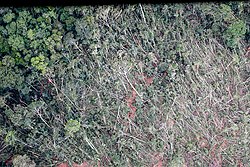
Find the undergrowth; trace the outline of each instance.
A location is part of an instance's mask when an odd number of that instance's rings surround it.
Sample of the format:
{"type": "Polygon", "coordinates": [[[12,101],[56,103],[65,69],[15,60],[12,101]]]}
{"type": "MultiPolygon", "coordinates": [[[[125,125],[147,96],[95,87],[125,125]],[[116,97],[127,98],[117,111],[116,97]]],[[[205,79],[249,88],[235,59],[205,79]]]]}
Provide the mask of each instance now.
{"type": "MultiPolygon", "coordinates": [[[[249,42],[247,37],[249,33],[249,19],[247,15],[249,3],[241,2],[237,4],[233,3],[225,4],[211,4],[137,5],[86,7],[76,7],[49,9],[53,14],[54,26],[63,32],[62,37],[58,31],[52,30],[59,43],[56,49],[49,44],[43,45],[49,52],[45,54],[38,53],[30,56],[25,67],[15,66],[16,60],[5,52],[15,53],[7,50],[1,52],[0,75],[9,74],[13,80],[6,80],[7,76],[2,78],[4,84],[0,84],[0,160],[4,161],[12,155],[14,167],[24,163],[39,166],[58,166],[65,161],[71,165],[75,163],[91,166],[199,166],[245,166],[249,165],[249,101],[249,50],[245,51],[249,42]],[[27,75],[23,75],[23,71],[35,70],[27,75]]],[[[15,13],[5,14],[2,19],[7,25],[15,18],[15,13]]],[[[32,38],[32,32],[28,31],[28,38],[32,38]]],[[[52,46],[57,45],[51,36],[52,46]]],[[[51,21],[49,16],[45,14],[47,21],[51,21]]],[[[7,33],[8,38],[12,38],[11,33],[7,33]]],[[[54,35],[48,32],[47,36],[54,35]]],[[[23,45],[28,46],[29,42],[23,45]]]]}

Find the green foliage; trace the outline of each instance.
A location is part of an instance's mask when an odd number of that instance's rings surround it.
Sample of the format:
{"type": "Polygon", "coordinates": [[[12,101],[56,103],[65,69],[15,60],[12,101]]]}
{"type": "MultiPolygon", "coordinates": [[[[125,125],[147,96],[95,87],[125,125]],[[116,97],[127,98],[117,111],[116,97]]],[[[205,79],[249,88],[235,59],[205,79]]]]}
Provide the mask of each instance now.
{"type": "Polygon", "coordinates": [[[232,11],[230,6],[225,4],[221,4],[220,6],[220,10],[219,11],[221,15],[221,19],[218,19],[218,21],[222,19],[227,22],[231,22],[235,20],[235,17],[233,11],[232,11]]]}
{"type": "Polygon", "coordinates": [[[35,35],[32,29],[29,29],[27,33],[27,37],[31,40],[35,39],[34,38],[34,34],[35,35]]]}
{"type": "Polygon", "coordinates": [[[14,36],[10,36],[8,39],[8,43],[10,47],[11,45],[12,50],[15,51],[21,51],[25,49],[25,47],[24,38],[22,36],[18,35],[12,35],[14,36]]]}
{"type": "MultiPolygon", "coordinates": [[[[53,24],[58,20],[58,15],[55,10],[55,8],[49,9],[48,8],[34,9],[28,10],[24,8],[20,9],[15,9],[9,10],[13,12],[6,13],[3,17],[3,22],[6,24],[2,24],[0,34],[0,40],[2,44],[0,47],[1,59],[8,60],[3,57],[10,56],[15,59],[15,71],[19,71],[17,73],[23,74],[25,73],[24,77],[35,76],[39,76],[37,73],[45,74],[48,65],[48,61],[52,54],[59,53],[62,46],[62,36],[63,30],[59,30],[58,24],[53,24]],[[30,72],[31,67],[33,67],[39,71],[34,70],[30,72]]],[[[3,71],[9,71],[8,67],[9,68],[13,68],[13,60],[10,64],[4,63],[6,70],[3,71]]],[[[13,82],[19,82],[19,78],[12,77],[13,82]]],[[[16,89],[18,87],[12,87],[16,89]]],[[[36,82],[34,80],[32,83],[36,82]]],[[[37,81],[39,78],[37,77],[37,81]]]]}
{"type": "Polygon", "coordinates": [[[15,59],[10,56],[5,56],[2,60],[1,64],[4,66],[6,66],[10,67],[10,68],[15,66],[15,59]]]}
{"type": "Polygon", "coordinates": [[[5,90],[3,89],[10,88],[16,88],[20,90],[23,88],[24,78],[20,70],[15,67],[13,67],[14,65],[14,59],[12,57],[8,56],[7,56],[2,60],[1,64],[3,64],[0,67],[0,72],[1,80],[0,89],[5,90]]]}
{"type": "Polygon", "coordinates": [[[3,16],[3,21],[6,23],[10,23],[11,22],[14,17],[15,19],[15,14],[11,12],[6,14],[3,16]]]}
{"type": "Polygon", "coordinates": [[[44,56],[40,54],[40,55],[36,57],[32,57],[31,60],[31,65],[42,72],[42,74],[45,74],[48,63],[44,62],[46,61],[44,56]]]}
{"type": "Polygon", "coordinates": [[[201,33],[208,38],[214,37],[220,41],[226,43],[227,47],[232,48],[236,47],[237,43],[238,43],[246,38],[247,31],[248,33],[249,31],[249,25],[245,24],[249,21],[248,20],[249,17],[246,16],[247,10],[247,3],[236,3],[236,4],[229,2],[230,3],[210,4],[212,5],[204,4],[198,4],[194,5],[195,10],[199,11],[197,15],[197,18],[201,18],[201,22],[196,24],[195,23],[194,29],[201,34],[201,33]]]}
{"type": "Polygon", "coordinates": [[[169,166],[172,167],[179,167],[184,166],[185,162],[185,159],[180,155],[176,155],[170,162],[169,166]]]}
{"type": "Polygon", "coordinates": [[[226,40],[226,44],[230,47],[236,47],[239,42],[239,40],[243,38],[244,37],[245,37],[246,32],[247,28],[246,30],[246,24],[241,20],[237,20],[239,21],[236,21],[230,25],[227,29],[224,34],[224,39],[226,40]]]}
{"type": "Polygon", "coordinates": [[[15,131],[8,131],[6,135],[4,141],[7,143],[5,144],[12,145],[12,147],[15,143],[16,138],[15,135],[15,131]]]}
{"type": "Polygon", "coordinates": [[[71,136],[75,135],[73,134],[79,131],[80,129],[81,124],[80,123],[79,121],[70,119],[71,120],[68,120],[66,124],[64,129],[66,130],[66,134],[70,136],[71,136]]]}
{"type": "Polygon", "coordinates": [[[1,53],[8,52],[9,50],[9,48],[8,43],[6,39],[4,39],[4,38],[0,33],[0,43],[1,41],[0,49],[1,53]]]}
{"type": "Polygon", "coordinates": [[[12,22],[6,26],[6,30],[7,30],[9,34],[15,34],[17,30],[17,27],[15,22],[12,22]]]}

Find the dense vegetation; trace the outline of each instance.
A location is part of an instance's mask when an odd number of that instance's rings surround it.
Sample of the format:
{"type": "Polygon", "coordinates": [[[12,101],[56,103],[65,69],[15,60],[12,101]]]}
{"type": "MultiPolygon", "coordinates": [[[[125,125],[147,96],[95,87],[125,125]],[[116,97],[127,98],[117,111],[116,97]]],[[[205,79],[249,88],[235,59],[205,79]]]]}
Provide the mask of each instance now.
{"type": "Polygon", "coordinates": [[[226,3],[200,3],[190,4],[97,6],[72,7],[16,8],[0,8],[0,161],[4,162],[11,157],[13,166],[56,166],[64,162],[96,166],[229,166],[246,166],[250,164],[249,137],[250,124],[249,101],[249,84],[250,6],[250,2],[230,2],[226,3]]]}

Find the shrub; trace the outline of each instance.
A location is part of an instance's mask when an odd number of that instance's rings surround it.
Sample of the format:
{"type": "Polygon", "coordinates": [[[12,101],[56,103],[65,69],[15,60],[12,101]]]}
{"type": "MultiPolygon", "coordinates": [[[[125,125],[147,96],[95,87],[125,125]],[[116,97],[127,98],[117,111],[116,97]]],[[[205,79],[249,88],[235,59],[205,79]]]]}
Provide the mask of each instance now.
{"type": "Polygon", "coordinates": [[[237,21],[235,21],[235,22],[231,24],[225,32],[224,35],[226,40],[226,44],[230,47],[234,47],[239,43],[239,39],[243,39],[241,38],[245,37],[246,31],[246,24],[241,20],[237,21]]]}
{"type": "Polygon", "coordinates": [[[68,120],[65,126],[66,134],[70,136],[73,136],[74,133],[79,131],[80,130],[80,126],[82,126],[79,124],[81,123],[76,120],[69,119],[71,120],[68,120]]]}
{"type": "Polygon", "coordinates": [[[27,155],[22,155],[24,156],[20,155],[18,155],[14,157],[13,162],[13,166],[16,167],[34,167],[36,166],[35,163],[31,160],[30,159],[27,155]]]}

